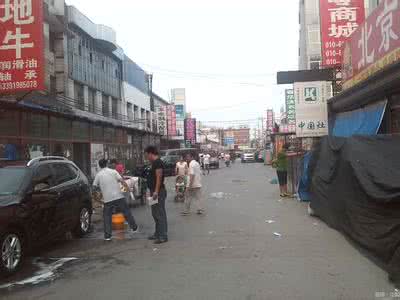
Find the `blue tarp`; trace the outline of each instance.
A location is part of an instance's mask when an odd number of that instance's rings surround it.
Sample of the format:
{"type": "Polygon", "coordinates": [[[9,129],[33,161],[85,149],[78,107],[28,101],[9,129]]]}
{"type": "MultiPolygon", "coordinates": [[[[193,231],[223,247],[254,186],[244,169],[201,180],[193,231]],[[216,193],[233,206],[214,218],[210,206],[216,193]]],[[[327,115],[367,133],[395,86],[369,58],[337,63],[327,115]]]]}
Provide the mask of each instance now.
{"type": "Polygon", "coordinates": [[[386,100],[375,104],[367,106],[366,107],[348,112],[340,113],[336,115],[335,120],[334,126],[332,132],[332,136],[343,137],[350,137],[354,135],[373,135],[377,134],[380,127],[385,110],[387,102],[386,100]]]}
{"type": "Polygon", "coordinates": [[[298,187],[298,194],[300,201],[304,201],[307,202],[311,200],[310,191],[309,193],[310,183],[310,179],[308,170],[311,157],[312,157],[312,153],[310,152],[306,152],[308,153],[305,153],[302,160],[300,164],[301,172],[301,176],[298,187]]]}

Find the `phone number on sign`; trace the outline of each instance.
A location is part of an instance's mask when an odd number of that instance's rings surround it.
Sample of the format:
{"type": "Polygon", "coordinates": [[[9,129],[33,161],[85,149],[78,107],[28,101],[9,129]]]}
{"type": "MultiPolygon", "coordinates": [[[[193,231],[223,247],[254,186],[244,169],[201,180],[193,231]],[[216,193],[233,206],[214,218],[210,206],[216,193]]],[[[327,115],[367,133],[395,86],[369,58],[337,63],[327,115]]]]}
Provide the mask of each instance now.
{"type": "Polygon", "coordinates": [[[14,82],[0,83],[0,90],[12,90],[17,89],[32,88],[36,88],[38,85],[37,81],[24,81],[20,82],[14,82]]]}

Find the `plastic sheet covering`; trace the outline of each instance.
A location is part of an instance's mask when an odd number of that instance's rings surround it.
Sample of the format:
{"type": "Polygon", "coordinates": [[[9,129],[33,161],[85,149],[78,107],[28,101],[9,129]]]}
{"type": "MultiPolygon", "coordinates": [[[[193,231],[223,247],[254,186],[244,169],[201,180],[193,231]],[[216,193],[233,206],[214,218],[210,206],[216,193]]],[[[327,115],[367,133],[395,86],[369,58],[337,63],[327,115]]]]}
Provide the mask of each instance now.
{"type": "Polygon", "coordinates": [[[311,186],[311,207],[316,215],[334,228],[344,233],[383,262],[389,273],[391,279],[399,283],[400,275],[400,137],[380,136],[356,136],[349,138],[324,137],[314,152],[310,164],[311,186]]]}
{"type": "Polygon", "coordinates": [[[336,115],[332,135],[339,137],[350,137],[354,135],[374,135],[378,133],[386,107],[387,102],[386,100],[375,104],[367,106],[363,108],[356,110],[348,112],[341,113],[336,115]]]}
{"type": "Polygon", "coordinates": [[[304,201],[307,202],[311,199],[309,191],[311,182],[309,174],[309,164],[311,159],[312,153],[310,152],[306,152],[308,153],[305,153],[302,160],[301,160],[299,164],[300,172],[299,172],[301,175],[298,186],[298,193],[300,201],[304,201]]]}

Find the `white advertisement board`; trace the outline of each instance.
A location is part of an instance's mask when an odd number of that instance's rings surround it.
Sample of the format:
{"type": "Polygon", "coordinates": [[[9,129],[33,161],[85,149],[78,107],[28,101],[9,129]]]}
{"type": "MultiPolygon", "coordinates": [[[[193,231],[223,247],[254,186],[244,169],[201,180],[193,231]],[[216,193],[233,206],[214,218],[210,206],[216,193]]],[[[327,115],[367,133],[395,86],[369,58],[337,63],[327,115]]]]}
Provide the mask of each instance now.
{"type": "Polygon", "coordinates": [[[329,82],[314,81],[316,82],[299,82],[294,84],[296,107],[296,137],[318,137],[328,135],[329,131],[328,126],[328,112],[327,103],[328,99],[332,97],[332,84],[329,82]]]}

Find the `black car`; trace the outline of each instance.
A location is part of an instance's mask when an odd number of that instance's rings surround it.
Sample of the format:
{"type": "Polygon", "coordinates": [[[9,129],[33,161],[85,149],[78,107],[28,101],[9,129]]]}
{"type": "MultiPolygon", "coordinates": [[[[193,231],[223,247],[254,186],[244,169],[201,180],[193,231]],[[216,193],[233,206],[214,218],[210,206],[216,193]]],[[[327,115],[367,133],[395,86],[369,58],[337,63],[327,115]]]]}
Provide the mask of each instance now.
{"type": "Polygon", "coordinates": [[[60,157],[40,157],[25,163],[7,164],[0,167],[0,273],[6,276],[17,271],[23,260],[24,255],[31,250],[58,237],[62,237],[67,232],[72,232],[81,237],[90,231],[92,211],[91,189],[87,178],[73,162],[60,157]]]}

